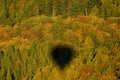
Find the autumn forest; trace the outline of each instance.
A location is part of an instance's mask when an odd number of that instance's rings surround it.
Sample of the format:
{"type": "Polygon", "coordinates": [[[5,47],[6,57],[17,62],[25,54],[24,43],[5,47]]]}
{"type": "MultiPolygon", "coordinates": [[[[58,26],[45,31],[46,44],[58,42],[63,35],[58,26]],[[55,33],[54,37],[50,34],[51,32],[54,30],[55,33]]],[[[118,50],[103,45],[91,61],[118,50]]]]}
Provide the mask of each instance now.
{"type": "Polygon", "coordinates": [[[119,80],[120,78],[120,0],[0,0],[0,80],[119,80]],[[73,56],[69,64],[65,68],[64,70],[60,70],[56,64],[52,60],[50,56],[51,55],[50,50],[57,45],[62,45],[62,46],[66,45],[72,47],[74,50],[73,56]]]}

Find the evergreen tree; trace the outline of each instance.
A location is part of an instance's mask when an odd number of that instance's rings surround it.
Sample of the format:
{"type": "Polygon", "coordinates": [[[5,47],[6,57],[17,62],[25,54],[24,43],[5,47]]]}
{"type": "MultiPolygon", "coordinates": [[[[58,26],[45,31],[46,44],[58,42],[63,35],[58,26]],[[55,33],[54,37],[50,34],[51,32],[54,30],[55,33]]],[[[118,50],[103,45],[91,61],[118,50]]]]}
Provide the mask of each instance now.
{"type": "Polygon", "coordinates": [[[0,80],[6,80],[7,72],[5,68],[3,66],[0,71],[0,80]]]}
{"type": "Polygon", "coordinates": [[[11,73],[12,72],[8,69],[7,73],[6,80],[12,80],[11,73]]]}

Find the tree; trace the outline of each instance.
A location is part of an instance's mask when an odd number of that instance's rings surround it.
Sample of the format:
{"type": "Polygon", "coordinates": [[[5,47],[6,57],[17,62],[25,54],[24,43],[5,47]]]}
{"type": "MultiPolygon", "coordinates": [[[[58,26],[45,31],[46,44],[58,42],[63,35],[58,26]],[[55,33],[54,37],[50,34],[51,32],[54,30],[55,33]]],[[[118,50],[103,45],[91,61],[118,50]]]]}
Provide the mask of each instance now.
{"type": "Polygon", "coordinates": [[[56,15],[57,8],[56,10],[57,6],[57,4],[56,0],[53,0],[53,14],[52,12],[54,18],[56,15]]]}
{"type": "Polygon", "coordinates": [[[117,16],[118,13],[119,15],[118,9],[119,11],[118,6],[119,8],[119,4],[120,3],[116,2],[116,0],[101,0],[100,4],[97,4],[101,6],[98,6],[99,10],[99,17],[107,18],[113,16],[117,16]]]}
{"type": "Polygon", "coordinates": [[[6,80],[13,80],[11,76],[11,73],[9,69],[8,69],[7,73],[6,80]]]}
{"type": "Polygon", "coordinates": [[[7,72],[5,68],[3,67],[2,66],[0,73],[0,80],[6,80],[7,72]]]}
{"type": "Polygon", "coordinates": [[[7,18],[9,17],[8,10],[6,4],[6,0],[0,0],[0,6],[1,4],[0,9],[0,16],[1,20],[0,18],[0,23],[5,24],[7,24],[7,20],[8,22],[7,18]]]}

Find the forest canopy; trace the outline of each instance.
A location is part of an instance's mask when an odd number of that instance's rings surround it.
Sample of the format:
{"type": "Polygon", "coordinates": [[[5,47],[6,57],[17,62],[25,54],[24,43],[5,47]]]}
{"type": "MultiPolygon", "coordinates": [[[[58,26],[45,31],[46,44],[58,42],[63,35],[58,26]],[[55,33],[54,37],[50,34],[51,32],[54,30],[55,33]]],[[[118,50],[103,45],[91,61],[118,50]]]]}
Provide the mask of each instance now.
{"type": "Polygon", "coordinates": [[[120,0],[0,0],[0,80],[119,80],[120,78],[120,0]],[[55,55],[55,59],[58,60],[61,58],[68,58],[70,61],[65,60],[70,64],[65,64],[58,62],[63,65],[61,67],[65,65],[64,70],[59,69],[50,57],[52,52],[56,55],[56,52],[59,53],[65,54],[64,50],[59,47],[60,46],[65,49],[67,48],[66,53],[71,53],[69,58],[68,54],[64,57],[60,57],[58,59],[55,55]],[[57,46],[57,50],[53,47],[57,46]],[[75,55],[72,58],[71,55],[75,55]],[[54,49],[53,52],[51,49],[54,49]]]}
{"type": "Polygon", "coordinates": [[[64,17],[71,16],[83,15],[87,16],[91,14],[101,18],[105,18],[105,19],[109,17],[120,17],[120,0],[0,0],[0,20],[1,18],[0,23],[14,26],[15,24],[20,22],[25,19],[31,17],[38,15],[54,16],[61,15],[64,17]]]}

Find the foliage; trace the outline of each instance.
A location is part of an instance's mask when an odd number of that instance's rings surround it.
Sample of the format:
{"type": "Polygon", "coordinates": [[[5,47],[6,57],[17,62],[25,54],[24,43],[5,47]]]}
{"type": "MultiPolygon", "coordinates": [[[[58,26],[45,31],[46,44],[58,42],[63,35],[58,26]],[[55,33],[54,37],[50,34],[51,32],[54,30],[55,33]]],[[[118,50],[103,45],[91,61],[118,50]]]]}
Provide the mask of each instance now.
{"type": "MultiPolygon", "coordinates": [[[[92,14],[93,15],[107,19],[107,18],[112,17],[120,17],[120,1],[118,0],[86,0],[85,1],[81,0],[34,0],[36,1],[32,0],[0,0],[0,24],[9,25],[11,25],[13,27],[15,24],[20,23],[25,19],[35,16],[39,15],[43,15],[52,16],[54,17],[58,15],[61,15],[66,18],[66,17],[71,16],[83,15],[87,16],[92,14]]],[[[120,20],[116,20],[119,21],[120,23],[120,20]]]]}
{"type": "MultiPolygon", "coordinates": [[[[120,56],[120,25],[117,23],[111,22],[102,18],[99,18],[94,15],[86,16],[69,17],[65,18],[58,16],[54,17],[50,17],[43,15],[39,16],[36,16],[25,19],[22,22],[18,23],[12,27],[10,26],[6,26],[0,25],[0,76],[0,80],[51,80],[55,80],[58,78],[64,80],[109,80],[116,80],[120,78],[120,56]],[[50,57],[50,52],[51,46],[54,46],[58,43],[61,42],[61,44],[70,44],[75,50],[75,55],[70,63],[70,65],[67,65],[65,70],[61,71],[58,68],[52,61],[50,57]]],[[[23,1],[20,6],[24,6],[23,3],[25,4],[24,0],[23,1]]]]}

